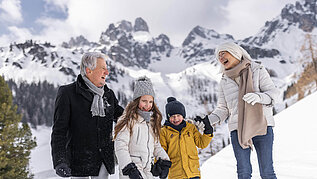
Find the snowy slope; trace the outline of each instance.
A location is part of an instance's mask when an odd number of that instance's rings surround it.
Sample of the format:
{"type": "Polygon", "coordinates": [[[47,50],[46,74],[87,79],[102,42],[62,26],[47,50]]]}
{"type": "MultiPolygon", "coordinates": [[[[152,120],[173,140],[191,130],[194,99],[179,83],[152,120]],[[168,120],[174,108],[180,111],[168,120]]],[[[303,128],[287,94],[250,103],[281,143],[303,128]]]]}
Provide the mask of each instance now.
{"type": "MultiPolygon", "coordinates": [[[[317,124],[315,111],[317,104],[317,94],[316,92],[281,112],[275,116],[276,127],[274,127],[274,142],[273,157],[275,170],[278,178],[281,179],[317,179],[317,144],[316,140],[317,132],[317,124]]],[[[231,144],[204,163],[201,168],[202,174],[202,178],[215,178],[228,179],[237,178],[236,173],[236,163],[231,144]]],[[[254,150],[251,155],[253,170],[253,178],[260,179],[256,156],[256,152],[254,150]]]]}
{"type": "MultiPolygon", "coordinates": [[[[51,129],[50,127],[38,126],[37,130],[32,129],[32,132],[33,136],[36,136],[37,146],[33,151],[32,149],[31,156],[30,165],[31,171],[34,175],[34,179],[56,179],[60,178],[55,174],[55,170],[53,169],[53,165],[51,155],[51,150],[50,143],[51,129]]],[[[110,176],[110,179],[114,179],[118,178],[118,172],[116,172],[116,174],[110,176]]]]}

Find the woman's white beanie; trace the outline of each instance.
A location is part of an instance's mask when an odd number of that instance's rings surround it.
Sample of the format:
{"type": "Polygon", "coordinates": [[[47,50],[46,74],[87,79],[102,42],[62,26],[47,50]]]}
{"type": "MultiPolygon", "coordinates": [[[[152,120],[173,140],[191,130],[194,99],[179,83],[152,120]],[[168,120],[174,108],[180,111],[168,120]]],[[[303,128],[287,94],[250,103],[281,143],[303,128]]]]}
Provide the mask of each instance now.
{"type": "Polygon", "coordinates": [[[215,57],[216,55],[217,60],[219,60],[219,52],[223,51],[227,51],[228,52],[233,56],[240,61],[241,61],[242,57],[246,58],[250,60],[251,60],[251,58],[249,54],[240,46],[233,42],[227,42],[218,46],[215,52],[215,57]]]}

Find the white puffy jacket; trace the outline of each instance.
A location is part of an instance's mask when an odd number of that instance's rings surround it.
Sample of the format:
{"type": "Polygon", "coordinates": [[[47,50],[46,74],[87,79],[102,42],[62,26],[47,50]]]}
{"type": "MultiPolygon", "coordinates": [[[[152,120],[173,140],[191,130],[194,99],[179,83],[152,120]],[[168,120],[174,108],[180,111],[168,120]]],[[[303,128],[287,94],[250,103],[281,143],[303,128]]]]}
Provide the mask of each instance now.
{"type": "MultiPolygon", "coordinates": [[[[218,122],[222,122],[229,117],[228,122],[228,126],[230,131],[237,130],[238,126],[238,101],[239,87],[236,81],[230,78],[225,75],[224,74],[219,84],[218,95],[218,99],[217,106],[213,112],[208,116],[212,125],[218,122]]],[[[280,93],[280,92],[275,86],[269,74],[265,68],[261,65],[255,62],[251,62],[251,69],[253,73],[253,83],[255,92],[260,95],[263,101],[270,101],[270,104],[263,104],[263,112],[265,117],[267,121],[267,126],[274,126],[275,124],[273,117],[273,112],[272,108],[275,100],[276,101],[280,93]]]]}
{"type": "Polygon", "coordinates": [[[128,176],[123,176],[122,169],[128,165],[129,163],[134,162],[142,175],[144,179],[152,179],[153,177],[150,171],[151,169],[151,165],[154,161],[154,156],[156,159],[160,158],[166,160],[170,160],[167,154],[160,144],[159,140],[155,140],[153,131],[151,126],[152,118],[150,123],[145,121],[139,114],[137,121],[133,124],[133,132],[130,136],[130,130],[125,126],[118,134],[114,142],[115,146],[115,153],[117,157],[119,166],[120,179],[129,178],[128,176]]]}

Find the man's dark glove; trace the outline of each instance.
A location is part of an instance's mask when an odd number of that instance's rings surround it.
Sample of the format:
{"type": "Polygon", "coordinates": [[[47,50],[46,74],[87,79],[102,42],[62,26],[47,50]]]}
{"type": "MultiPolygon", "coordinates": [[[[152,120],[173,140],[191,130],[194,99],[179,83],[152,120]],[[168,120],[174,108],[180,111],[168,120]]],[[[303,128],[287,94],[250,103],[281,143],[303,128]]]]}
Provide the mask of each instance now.
{"type": "Polygon", "coordinates": [[[159,175],[160,179],[164,179],[167,178],[169,171],[170,166],[171,168],[172,163],[171,161],[165,160],[161,160],[161,162],[160,166],[162,170],[161,174],[159,175]]]}
{"type": "Polygon", "coordinates": [[[203,122],[205,126],[204,133],[205,134],[213,134],[213,128],[210,123],[208,116],[207,114],[203,119],[199,116],[195,116],[197,117],[193,119],[196,121],[203,122]]]}
{"type": "Polygon", "coordinates": [[[137,168],[135,164],[135,163],[132,162],[130,163],[125,167],[122,170],[123,175],[128,175],[130,179],[143,179],[143,178],[140,172],[137,168]]]}
{"type": "Polygon", "coordinates": [[[71,175],[71,170],[68,166],[68,165],[64,163],[60,163],[62,164],[57,165],[55,171],[56,169],[56,174],[61,177],[70,177],[71,175]]]}

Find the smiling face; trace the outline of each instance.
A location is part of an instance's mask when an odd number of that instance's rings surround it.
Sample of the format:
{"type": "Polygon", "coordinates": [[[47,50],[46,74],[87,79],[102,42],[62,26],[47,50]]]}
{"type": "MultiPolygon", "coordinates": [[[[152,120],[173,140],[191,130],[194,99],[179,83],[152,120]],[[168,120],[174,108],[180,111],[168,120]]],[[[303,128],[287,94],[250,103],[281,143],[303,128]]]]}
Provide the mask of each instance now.
{"type": "Polygon", "coordinates": [[[149,95],[144,95],[140,97],[138,108],[143,111],[149,111],[151,110],[153,106],[154,100],[153,96],[149,95]]]}
{"type": "Polygon", "coordinates": [[[219,62],[224,66],[225,70],[228,70],[234,67],[241,62],[229,53],[230,52],[225,51],[221,51],[220,53],[219,51],[219,62]]]}
{"type": "Polygon", "coordinates": [[[172,115],[169,119],[169,120],[172,124],[177,126],[178,125],[184,120],[183,116],[179,114],[176,114],[172,115]]]}
{"type": "Polygon", "coordinates": [[[104,59],[98,57],[96,67],[94,70],[89,69],[91,68],[86,68],[86,75],[89,80],[97,87],[101,87],[105,85],[106,82],[105,81],[107,75],[109,75],[109,72],[107,68],[107,65],[104,59]]]}

